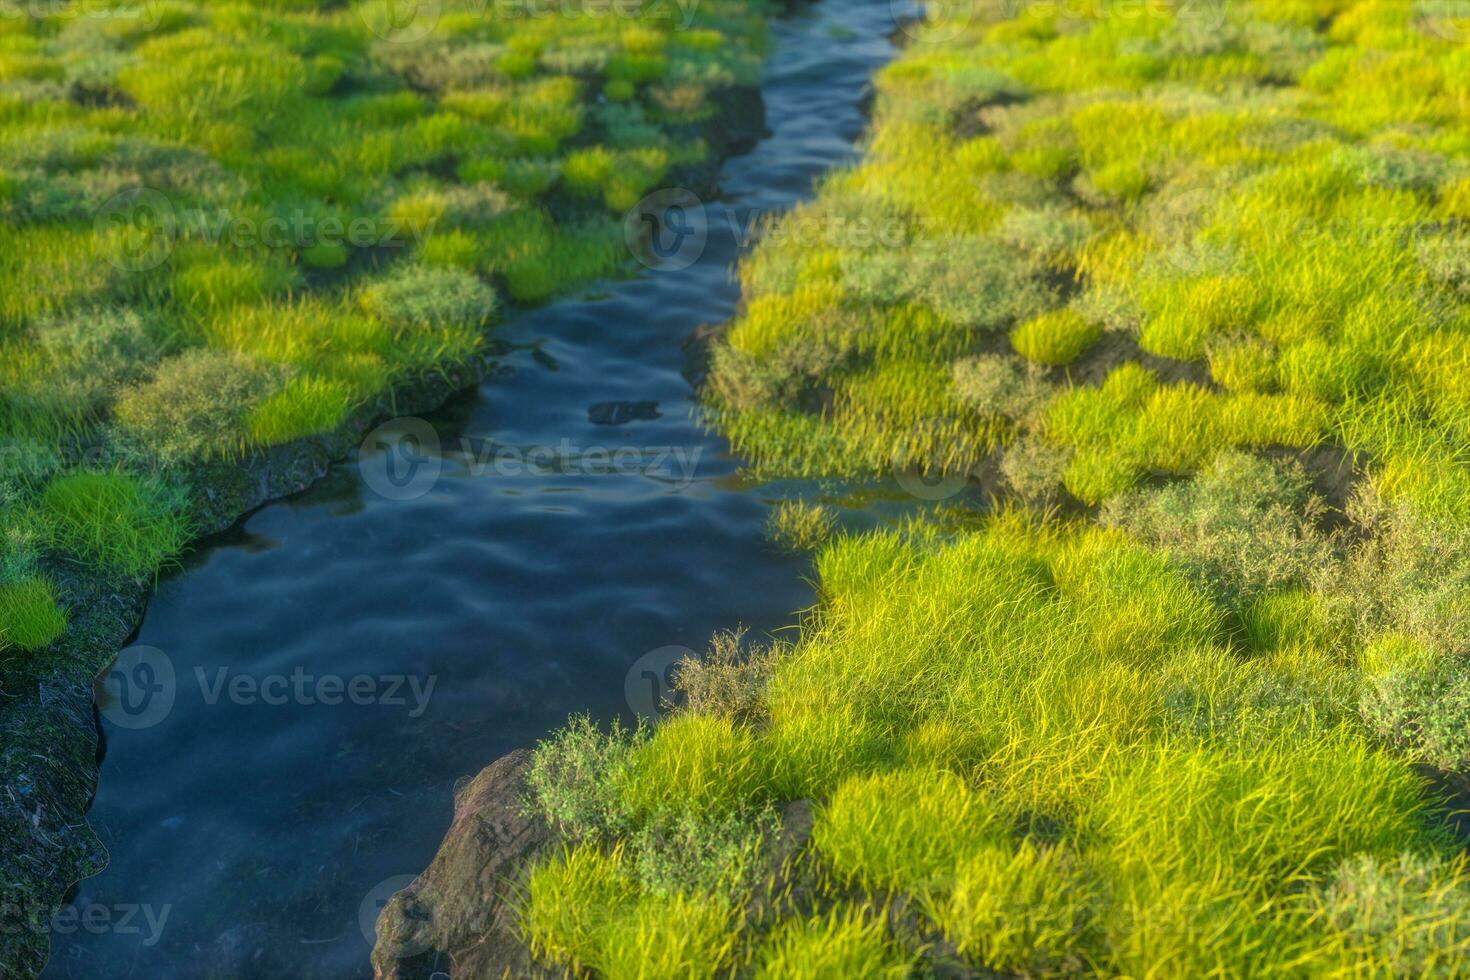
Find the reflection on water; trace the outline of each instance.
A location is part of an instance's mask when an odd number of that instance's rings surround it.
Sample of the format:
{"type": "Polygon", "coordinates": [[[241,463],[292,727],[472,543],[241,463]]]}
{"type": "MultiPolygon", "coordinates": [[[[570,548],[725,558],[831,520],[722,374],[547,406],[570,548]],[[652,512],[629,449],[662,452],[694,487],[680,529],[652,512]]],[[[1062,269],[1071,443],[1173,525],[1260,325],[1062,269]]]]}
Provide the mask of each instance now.
{"type": "MultiPolygon", "coordinates": [[[[68,918],[56,921],[49,977],[353,977],[367,975],[371,924],[384,899],[428,863],[449,821],[453,782],[513,748],[531,744],[573,712],[626,716],[648,668],[671,648],[702,648],[713,631],[741,623],[770,632],[812,601],[805,560],[776,554],[761,541],[767,499],[789,488],[753,488],[740,481],[722,443],[693,422],[680,344],[699,324],[728,320],[739,296],[729,274],[741,223],[719,215],[775,211],[808,192],[815,176],[850,158],[863,124],[857,105],[871,71],[890,55],[888,2],[831,1],[782,25],[765,90],[772,137],[723,169],[726,200],[710,206],[709,243],[699,262],[526,314],[502,329],[506,370],[423,421],[400,423],[305,494],[264,508],[211,542],[157,588],[130,667],[144,692],[172,671],[171,703],[147,718],[123,704],[104,705],[105,759],[91,821],[113,854],[110,868],[81,884],[68,918]]],[[[878,495],[848,518],[859,525],[903,504],[878,495]]]]}

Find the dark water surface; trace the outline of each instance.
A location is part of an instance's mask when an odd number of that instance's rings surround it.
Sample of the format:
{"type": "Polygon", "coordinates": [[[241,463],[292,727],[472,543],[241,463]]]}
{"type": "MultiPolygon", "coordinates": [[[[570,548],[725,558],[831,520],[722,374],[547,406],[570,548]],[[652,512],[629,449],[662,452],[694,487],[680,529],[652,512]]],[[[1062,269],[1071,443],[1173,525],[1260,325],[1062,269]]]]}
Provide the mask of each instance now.
{"type": "MultiPolygon", "coordinates": [[[[807,560],[776,554],[761,538],[769,499],[792,488],[742,486],[724,444],[695,423],[680,343],[697,325],[728,320],[739,297],[728,270],[737,255],[733,227],[806,196],[818,175],[851,159],[864,124],[859,101],[873,71],[892,54],[888,0],[830,0],[780,23],[764,89],[771,137],[723,168],[724,201],[707,203],[709,242],[701,260],[681,271],[661,271],[523,315],[496,333],[511,346],[504,372],[427,419],[423,470],[394,469],[401,486],[383,479],[390,458],[376,449],[340,464],[315,489],[257,512],[206,546],[160,584],[137,639],[151,674],[130,667],[129,678],[158,690],[169,667],[175,680],[140,716],[106,710],[100,788],[89,819],[113,855],[107,871],[81,883],[71,910],[55,922],[49,978],[354,977],[369,975],[370,923],[385,897],[427,865],[449,823],[453,783],[515,747],[531,745],[575,711],[603,718],[630,714],[625,681],[633,669],[635,702],[644,666],[662,669],[665,646],[704,647],[713,631],[743,622],[759,632],[775,630],[812,601],[807,560]]],[[[869,523],[904,505],[879,492],[847,520],[869,523]]]]}

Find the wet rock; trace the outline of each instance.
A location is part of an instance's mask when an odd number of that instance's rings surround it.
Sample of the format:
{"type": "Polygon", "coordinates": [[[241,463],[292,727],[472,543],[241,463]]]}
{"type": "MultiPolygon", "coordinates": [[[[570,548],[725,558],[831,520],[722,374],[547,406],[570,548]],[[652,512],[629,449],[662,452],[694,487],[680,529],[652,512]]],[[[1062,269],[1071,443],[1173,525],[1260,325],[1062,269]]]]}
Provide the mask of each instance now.
{"type": "Polygon", "coordinates": [[[657,401],[615,401],[598,403],[588,408],[588,419],[592,424],[613,426],[635,421],[651,421],[661,417],[657,401]]]}
{"type": "Polygon", "coordinates": [[[423,980],[438,970],[455,978],[530,977],[553,975],[537,968],[519,937],[511,899],[522,886],[531,862],[558,841],[554,831],[539,817],[522,811],[531,752],[519,749],[494,762],[472,780],[457,787],[453,822],[432,864],[412,884],[389,900],[379,918],[372,960],[377,980],[423,980]]]}

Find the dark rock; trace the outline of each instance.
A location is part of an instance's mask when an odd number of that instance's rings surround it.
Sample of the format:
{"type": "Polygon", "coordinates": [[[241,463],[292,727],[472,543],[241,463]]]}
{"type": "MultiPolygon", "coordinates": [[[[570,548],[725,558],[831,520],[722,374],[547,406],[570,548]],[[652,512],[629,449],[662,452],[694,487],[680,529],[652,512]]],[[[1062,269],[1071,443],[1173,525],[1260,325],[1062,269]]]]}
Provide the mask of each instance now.
{"type": "Polygon", "coordinates": [[[472,978],[553,976],[535,965],[520,938],[511,899],[522,889],[530,864],[558,841],[555,832],[537,815],[528,815],[522,807],[531,752],[519,749],[494,762],[473,779],[456,787],[454,820],[430,868],[386,904],[377,922],[377,941],[371,958],[378,980],[423,980],[438,970],[459,980],[472,978]]]}
{"type": "Polygon", "coordinates": [[[593,404],[588,410],[588,419],[592,424],[616,426],[633,421],[650,421],[661,417],[657,401],[616,401],[593,404]]]}

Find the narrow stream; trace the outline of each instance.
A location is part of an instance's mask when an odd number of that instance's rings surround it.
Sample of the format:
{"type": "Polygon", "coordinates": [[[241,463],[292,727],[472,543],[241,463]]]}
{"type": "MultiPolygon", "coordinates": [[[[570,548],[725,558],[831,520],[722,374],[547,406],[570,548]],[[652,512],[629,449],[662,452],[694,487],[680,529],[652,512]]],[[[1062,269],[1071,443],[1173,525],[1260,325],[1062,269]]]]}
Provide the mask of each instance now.
{"type": "MultiPolygon", "coordinates": [[[[706,202],[708,244],[698,261],[681,271],[658,271],[520,316],[496,333],[510,348],[503,372],[417,424],[428,477],[395,468],[378,449],[338,464],[313,490],[260,510],[203,547],[160,584],[136,641],[160,693],[137,715],[103,707],[105,755],[91,821],[112,854],[110,867],[80,884],[71,907],[53,923],[51,978],[368,977],[372,922],[384,899],[429,863],[450,820],[453,783],[514,748],[533,744],[576,711],[607,719],[653,703],[648,678],[667,666],[671,647],[703,648],[714,631],[743,622],[757,633],[775,631],[813,600],[807,560],[773,552],[761,535],[769,499],[800,488],[745,486],[723,444],[694,421],[680,344],[698,325],[728,320],[739,298],[729,270],[737,255],[737,234],[755,213],[775,212],[808,194],[817,176],[852,159],[864,122],[859,104],[872,72],[893,54],[890,0],[829,0],[775,25],[777,40],[763,88],[772,136],[723,167],[724,201],[706,202]]],[[[881,487],[848,504],[843,521],[860,527],[909,509],[913,498],[881,487]]]]}

